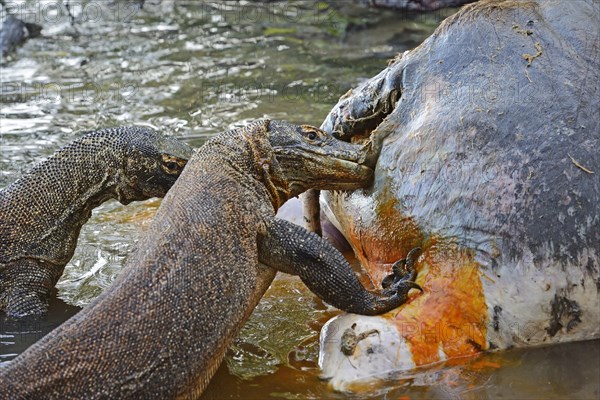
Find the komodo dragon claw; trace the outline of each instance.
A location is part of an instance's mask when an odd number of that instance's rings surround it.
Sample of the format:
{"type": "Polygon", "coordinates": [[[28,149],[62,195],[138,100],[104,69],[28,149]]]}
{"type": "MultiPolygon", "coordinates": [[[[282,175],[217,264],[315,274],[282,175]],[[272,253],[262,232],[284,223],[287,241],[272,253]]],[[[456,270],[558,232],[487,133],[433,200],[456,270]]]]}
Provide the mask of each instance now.
{"type": "Polygon", "coordinates": [[[417,289],[423,292],[421,286],[414,282],[417,272],[414,266],[422,251],[420,247],[416,247],[411,250],[404,259],[399,260],[392,265],[392,274],[386,276],[382,281],[382,286],[385,293],[396,293],[401,296],[405,297],[412,288],[417,289]]]}

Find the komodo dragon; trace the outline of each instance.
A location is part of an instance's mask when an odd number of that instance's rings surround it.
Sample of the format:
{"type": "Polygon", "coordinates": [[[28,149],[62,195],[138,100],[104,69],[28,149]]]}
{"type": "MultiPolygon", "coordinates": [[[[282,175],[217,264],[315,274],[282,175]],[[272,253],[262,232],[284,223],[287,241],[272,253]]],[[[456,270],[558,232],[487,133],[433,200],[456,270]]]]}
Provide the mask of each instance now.
{"type": "Polygon", "coordinates": [[[179,179],[163,201],[149,229],[116,281],[86,308],[35,344],[0,370],[0,399],[194,399],[199,397],[222,360],[226,350],[272,281],[277,270],[299,275],[309,288],[333,306],[353,313],[374,314],[386,312],[404,303],[409,289],[418,286],[406,280],[396,280],[386,292],[371,293],[361,285],[343,256],[322,238],[275,216],[276,210],[288,199],[312,187],[326,190],[359,188],[372,179],[372,170],[357,163],[361,154],[360,146],[343,142],[316,128],[273,121],[261,121],[211,138],[192,158],[179,179]]]}
{"type": "Polygon", "coordinates": [[[13,318],[42,314],[47,311],[49,294],[62,274],[66,265],[74,253],[81,227],[90,217],[93,209],[109,199],[114,198],[124,204],[153,197],[163,197],[178,177],[193,152],[191,148],[175,139],[164,136],[147,128],[135,127],[120,127],[91,132],[65,146],[48,159],[36,165],[21,178],[0,192],[0,309],[13,318]]]}

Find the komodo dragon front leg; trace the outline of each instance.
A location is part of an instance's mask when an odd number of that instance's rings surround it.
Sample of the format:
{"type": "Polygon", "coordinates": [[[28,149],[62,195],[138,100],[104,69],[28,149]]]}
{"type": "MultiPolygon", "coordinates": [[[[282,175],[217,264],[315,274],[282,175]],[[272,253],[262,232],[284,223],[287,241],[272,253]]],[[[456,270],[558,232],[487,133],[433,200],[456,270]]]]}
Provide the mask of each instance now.
{"type": "MultiPolygon", "coordinates": [[[[389,287],[378,293],[374,293],[365,289],[354,274],[351,267],[340,252],[324,239],[317,235],[287,221],[276,218],[272,218],[267,221],[265,232],[260,233],[258,240],[259,260],[264,264],[283,272],[299,276],[309,289],[323,300],[337,308],[349,312],[366,315],[377,315],[393,309],[406,302],[409,290],[414,288],[422,291],[421,287],[415,283],[398,276],[389,287]]],[[[408,276],[414,276],[414,271],[409,271],[408,276]]]]}
{"type": "MultiPolygon", "coordinates": [[[[46,312],[48,306],[47,299],[51,290],[59,279],[63,268],[56,264],[33,259],[22,259],[15,262],[11,267],[19,273],[13,274],[10,281],[0,276],[0,304],[6,302],[6,310],[8,315],[14,318],[33,315],[40,315],[46,312]],[[1,286],[5,282],[9,282],[4,292],[1,286]]],[[[2,270],[0,267],[0,275],[2,270]]]]}

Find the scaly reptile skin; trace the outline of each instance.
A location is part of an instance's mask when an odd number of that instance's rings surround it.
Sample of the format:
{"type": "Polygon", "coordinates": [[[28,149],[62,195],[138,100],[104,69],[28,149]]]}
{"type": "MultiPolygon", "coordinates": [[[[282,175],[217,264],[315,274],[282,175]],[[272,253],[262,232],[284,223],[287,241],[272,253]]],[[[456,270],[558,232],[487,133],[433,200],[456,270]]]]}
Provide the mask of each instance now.
{"type": "Polygon", "coordinates": [[[244,128],[221,134],[210,140],[194,155],[165,199],[144,238],[113,285],[79,313],[35,344],[0,370],[0,399],[194,399],[199,397],[222,360],[226,350],[272,281],[278,269],[300,275],[309,287],[332,305],[347,311],[369,314],[383,313],[402,304],[411,285],[396,284],[386,293],[370,293],[361,285],[340,253],[317,235],[275,217],[276,210],[285,201],[311,187],[322,189],[354,189],[369,183],[372,178],[372,169],[357,164],[362,148],[335,139],[317,128],[274,121],[260,121],[244,128]]]}
{"type": "Polygon", "coordinates": [[[91,132],[65,146],[48,159],[36,165],[21,178],[0,192],[0,311],[4,310],[8,316],[15,318],[43,314],[47,309],[48,297],[74,252],[81,227],[90,217],[93,209],[108,199],[117,199],[123,204],[155,197],[163,197],[178,177],[193,152],[191,148],[175,139],[166,137],[147,128],[135,127],[121,127],[91,132]]]}

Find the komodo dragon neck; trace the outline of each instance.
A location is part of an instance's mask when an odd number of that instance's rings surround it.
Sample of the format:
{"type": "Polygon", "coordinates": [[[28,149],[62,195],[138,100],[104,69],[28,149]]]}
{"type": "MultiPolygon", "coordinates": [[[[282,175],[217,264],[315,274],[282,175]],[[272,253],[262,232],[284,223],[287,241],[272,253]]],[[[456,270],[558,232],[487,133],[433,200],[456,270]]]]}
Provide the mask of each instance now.
{"type": "Polygon", "coordinates": [[[282,172],[267,137],[268,125],[266,121],[263,129],[255,132],[250,136],[246,130],[241,130],[240,134],[247,143],[250,154],[249,158],[254,166],[254,170],[255,178],[262,184],[261,189],[266,189],[270,201],[276,213],[280,206],[292,196],[288,183],[282,177],[282,172]]]}
{"type": "Polygon", "coordinates": [[[97,142],[91,143],[78,141],[64,148],[45,161],[37,165],[23,177],[8,187],[2,192],[4,208],[10,209],[10,213],[2,216],[1,236],[4,240],[0,252],[1,262],[9,262],[14,255],[21,258],[28,256],[51,263],[63,263],[69,260],[73,253],[80,230],[90,217],[93,209],[109,199],[119,197],[118,187],[117,183],[122,170],[117,157],[111,150],[97,142]],[[13,248],[24,244],[23,236],[35,237],[35,241],[28,243],[29,248],[13,248]],[[24,192],[24,188],[37,188],[36,193],[24,192]],[[36,216],[34,224],[30,223],[32,213],[36,216]]]}

